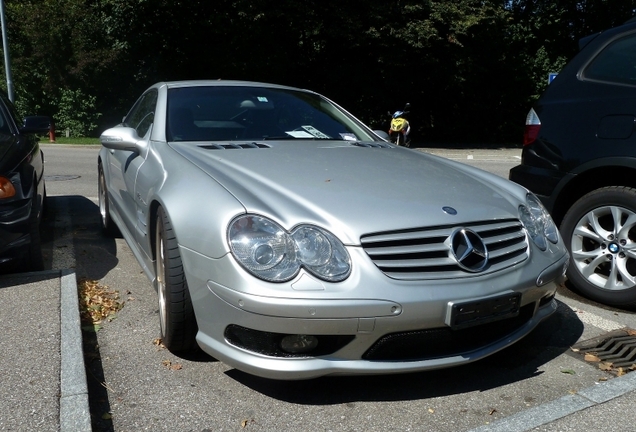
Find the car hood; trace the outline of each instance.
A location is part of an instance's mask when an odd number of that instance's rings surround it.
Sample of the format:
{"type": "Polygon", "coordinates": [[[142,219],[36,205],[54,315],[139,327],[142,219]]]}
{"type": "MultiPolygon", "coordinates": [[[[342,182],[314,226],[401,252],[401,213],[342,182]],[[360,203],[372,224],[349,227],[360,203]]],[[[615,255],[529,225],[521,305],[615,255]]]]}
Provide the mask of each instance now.
{"type": "Polygon", "coordinates": [[[518,206],[525,191],[509,181],[470,167],[418,151],[395,147],[366,147],[345,142],[297,141],[280,141],[261,146],[232,148],[198,143],[170,143],[171,147],[221,184],[240,201],[247,211],[272,217],[288,229],[301,223],[315,223],[330,230],[348,244],[359,244],[360,235],[384,231],[518,217],[518,206]],[[443,211],[446,206],[456,210],[456,215],[443,211]]]}

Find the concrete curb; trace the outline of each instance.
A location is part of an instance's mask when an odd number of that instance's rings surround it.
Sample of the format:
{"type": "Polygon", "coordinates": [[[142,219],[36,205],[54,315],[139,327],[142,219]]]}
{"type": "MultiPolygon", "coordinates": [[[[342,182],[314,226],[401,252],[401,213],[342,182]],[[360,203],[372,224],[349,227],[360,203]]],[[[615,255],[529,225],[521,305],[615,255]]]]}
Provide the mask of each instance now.
{"type": "Polygon", "coordinates": [[[83,352],[78,293],[75,271],[70,270],[60,270],[61,299],[60,312],[61,338],[60,345],[61,356],[60,417],[60,432],[73,432],[92,431],[91,424],[86,373],[83,352]]]}
{"type": "Polygon", "coordinates": [[[473,429],[467,432],[525,432],[575,413],[624,395],[632,391],[636,391],[636,373],[629,373],[623,376],[599,383],[571,395],[568,395],[544,404],[495,421],[489,424],[473,429]]]}

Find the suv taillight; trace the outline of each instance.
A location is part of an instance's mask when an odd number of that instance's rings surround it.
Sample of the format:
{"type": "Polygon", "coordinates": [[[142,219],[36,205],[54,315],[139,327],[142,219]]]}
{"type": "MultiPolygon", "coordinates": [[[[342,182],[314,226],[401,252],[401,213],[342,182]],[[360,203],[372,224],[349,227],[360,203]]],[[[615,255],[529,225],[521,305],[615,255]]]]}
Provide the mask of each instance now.
{"type": "Polygon", "coordinates": [[[534,142],[538,136],[541,125],[541,122],[539,118],[533,108],[531,108],[527,115],[526,120],[523,141],[524,146],[528,145],[534,142]]]}

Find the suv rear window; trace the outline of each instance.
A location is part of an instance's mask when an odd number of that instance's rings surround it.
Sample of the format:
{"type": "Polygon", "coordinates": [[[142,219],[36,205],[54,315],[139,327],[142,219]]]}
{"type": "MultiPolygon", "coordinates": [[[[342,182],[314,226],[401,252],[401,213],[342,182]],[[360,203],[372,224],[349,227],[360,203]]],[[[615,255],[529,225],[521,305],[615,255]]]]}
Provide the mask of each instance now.
{"type": "Polygon", "coordinates": [[[584,79],[608,82],[631,85],[636,85],[636,32],[627,36],[618,39],[612,42],[603,49],[588,65],[582,74],[584,79]]]}

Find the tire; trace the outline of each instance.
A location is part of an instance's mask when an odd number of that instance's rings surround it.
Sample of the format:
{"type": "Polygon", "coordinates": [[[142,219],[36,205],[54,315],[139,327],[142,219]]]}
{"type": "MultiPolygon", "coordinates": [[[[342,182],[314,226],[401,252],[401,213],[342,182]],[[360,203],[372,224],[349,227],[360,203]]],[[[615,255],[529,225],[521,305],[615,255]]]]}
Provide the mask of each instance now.
{"type": "Polygon", "coordinates": [[[613,186],[598,189],[587,194],[575,202],[564,217],[560,229],[565,242],[571,255],[571,259],[567,274],[569,280],[583,296],[607,305],[633,308],[636,304],[636,189],[625,187],[613,186]]]}
{"type": "Polygon", "coordinates": [[[29,228],[30,240],[25,264],[27,271],[37,271],[44,270],[44,261],[42,251],[40,228],[42,216],[41,206],[43,205],[38,202],[37,193],[33,198],[31,213],[29,220],[29,228]]]}
{"type": "Polygon", "coordinates": [[[164,211],[160,206],[157,213],[155,236],[155,252],[156,256],[155,267],[159,305],[159,313],[161,337],[163,343],[166,348],[174,352],[194,350],[197,346],[195,338],[198,330],[188,287],[175,235],[170,222],[164,211]]]}
{"type": "Polygon", "coordinates": [[[114,237],[120,234],[119,230],[109,214],[109,204],[107,191],[103,169],[101,163],[98,166],[98,189],[99,209],[103,233],[110,237],[114,237]]]}

